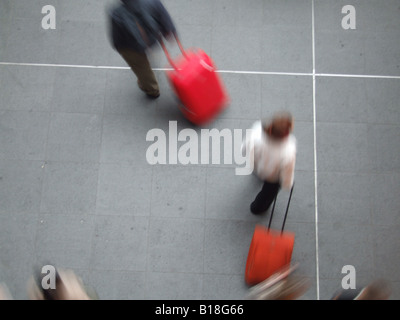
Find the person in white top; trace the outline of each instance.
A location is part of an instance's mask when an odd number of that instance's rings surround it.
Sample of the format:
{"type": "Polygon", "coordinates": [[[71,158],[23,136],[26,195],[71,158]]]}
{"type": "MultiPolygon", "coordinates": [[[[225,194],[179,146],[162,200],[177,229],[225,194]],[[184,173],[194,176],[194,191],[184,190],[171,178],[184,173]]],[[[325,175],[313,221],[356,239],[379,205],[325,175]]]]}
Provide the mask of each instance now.
{"type": "Polygon", "coordinates": [[[290,190],[294,182],[294,174],[297,148],[296,137],[292,134],[294,123],[293,116],[287,112],[276,113],[271,119],[256,122],[252,128],[252,134],[247,140],[245,146],[248,153],[254,162],[254,172],[264,183],[262,188],[250,206],[252,214],[259,214],[267,211],[276,196],[281,188],[290,190]]]}

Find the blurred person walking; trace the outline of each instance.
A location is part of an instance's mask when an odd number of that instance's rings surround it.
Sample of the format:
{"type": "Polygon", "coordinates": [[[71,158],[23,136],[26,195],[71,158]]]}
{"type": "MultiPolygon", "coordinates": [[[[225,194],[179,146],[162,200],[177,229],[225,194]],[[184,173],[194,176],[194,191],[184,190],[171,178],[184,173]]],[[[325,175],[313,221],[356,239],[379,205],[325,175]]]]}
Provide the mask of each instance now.
{"type": "Polygon", "coordinates": [[[57,269],[55,276],[55,288],[44,289],[42,285],[43,274],[38,273],[30,277],[27,286],[27,292],[30,300],[98,300],[97,293],[92,288],[85,286],[81,278],[76,275],[72,270],[66,269],[57,269]]]}
{"type": "Polygon", "coordinates": [[[298,265],[296,263],[294,266],[288,265],[285,266],[260,283],[251,287],[247,295],[246,299],[251,300],[297,300],[310,288],[310,280],[303,276],[294,273],[294,272],[298,265]]]}
{"type": "Polygon", "coordinates": [[[137,78],[139,88],[152,98],[157,98],[160,94],[160,90],[158,82],[150,64],[147,54],[147,50],[153,46],[164,37],[169,40],[174,36],[176,37],[176,29],[172,20],[168,12],[159,0],[121,0],[120,4],[112,9],[109,13],[110,25],[110,36],[113,47],[122,57],[131,68],[137,78]]]}
{"type": "Polygon", "coordinates": [[[13,300],[13,298],[6,284],[4,283],[0,283],[0,300],[13,300]]]}
{"type": "Polygon", "coordinates": [[[378,279],[359,289],[354,289],[340,290],[335,293],[331,300],[388,300],[391,294],[391,288],[387,280],[382,279],[378,279]]]}
{"type": "Polygon", "coordinates": [[[254,169],[253,173],[263,181],[263,187],[251,204],[250,209],[253,214],[259,214],[267,211],[276,196],[281,188],[288,190],[292,188],[294,181],[294,175],[297,147],[296,137],[292,134],[294,123],[292,115],[288,112],[280,112],[273,115],[272,119],[265,119],[261,121],[257,121],[252,127],[252,134],[245,142],[243,146],[246,150],[254,164],[254,169]]]}

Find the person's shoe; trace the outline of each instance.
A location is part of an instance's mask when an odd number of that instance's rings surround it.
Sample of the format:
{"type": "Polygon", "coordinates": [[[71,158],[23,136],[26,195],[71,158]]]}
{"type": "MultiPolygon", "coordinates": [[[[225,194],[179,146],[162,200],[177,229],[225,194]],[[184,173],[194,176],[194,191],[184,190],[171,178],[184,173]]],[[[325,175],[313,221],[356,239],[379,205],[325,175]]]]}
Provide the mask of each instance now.
{"type": "Polygon", "coordinates": [[[139,79],[137,82],[139,89],[143,91],[149,98],[154,99],[158,98],[160,95],[160,93],[159,92],[155,93],[150,93],[146,92],[139,81],[139,79]]]}
{"type": "Polygon", "coordinates": [[[250,207],[250,211],[254,214],[257,215],[265,213],[267,210],[268,209],[263,210],[259,210],[261,209],[255,207],[254,203],[255,202],[251,203],[250,207]]]}
{"type": "Polygon", "coordinates": [[[151,98],[152,99],[157,99],[160,95],[160,93],[152,94],[146,93],[147,97],[151,98]]]}

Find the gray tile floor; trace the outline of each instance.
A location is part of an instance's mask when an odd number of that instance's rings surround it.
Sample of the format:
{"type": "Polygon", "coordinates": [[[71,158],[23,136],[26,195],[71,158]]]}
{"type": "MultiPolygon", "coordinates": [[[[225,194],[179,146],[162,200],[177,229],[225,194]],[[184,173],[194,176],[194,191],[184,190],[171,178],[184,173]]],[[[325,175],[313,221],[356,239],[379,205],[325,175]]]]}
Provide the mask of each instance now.
{"type": "MultiPolygon", "coordinates": [[[[255,223],[267,223],[268,215],[256,217],[249,212],[249,204],[262,185],[254,176],[235,176],[234,165],[150,165],[146,160],[146,134],[152,127],[168,131],[170,120],[177,120],[179,130],[192,127],[181,115],[164,73],[167,62],[161,50],[153,50],[151,57],[163,93],[157,101],[147,100],[136,86],[134,75],[109,44],[104,11],[110,0],[0,0],[0,280],[6,283],[15,298],[26,299],[26,282],[33,268],[47,263],[74,269],[86,283],[96,289],[101,299],[241,299],[245,298],[244,270],[247,253],[255,223]],[[42,7],[48,3],[56,7],[56,30],[41,29],[42,7]]],[[[176,24],[185,47],[201,47],[214,59],[231,97],[230,107],[207,128],[246,129],[257,119],[282,109],[290,110],[296,118],[295,131],[298,141],[298,158],[296,168],[296,186],[286,227],[297,235],[292,260],[299,263],[299,271],[311,280],[312,285],[302,300],[328,299],[341,285],[343,265],[355,266],[357,287],[379,277],[390,280],[393,287],[392,299],[400,299],[400,232],[400,154],[400,0],[352,0],[356,12],[356,30],[342,29],[342,8],[349,3],[341,0],[163,0],[176,24]]],[[[273,227],[280,225],[288,192],[280,193],[273,227]]],[[[169,44],[172,55],[179,54],[175,45],[169,44]]]]}

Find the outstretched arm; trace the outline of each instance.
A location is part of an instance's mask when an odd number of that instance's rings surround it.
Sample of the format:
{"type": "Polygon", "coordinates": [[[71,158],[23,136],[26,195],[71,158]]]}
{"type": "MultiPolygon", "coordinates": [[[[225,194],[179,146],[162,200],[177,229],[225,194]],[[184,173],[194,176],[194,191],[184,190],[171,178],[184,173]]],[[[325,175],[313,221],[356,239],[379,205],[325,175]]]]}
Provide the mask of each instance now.
{"type": "Polygon", "coordinates": [[[158,0],[154,0],[154,3],[156,12],[155,17],[159,25],[160,29],[161,32],[164,37],[168,39],[172,37],[177,35],[177,32],[174,24],[170,15],[162,3],[158,0]]]}

